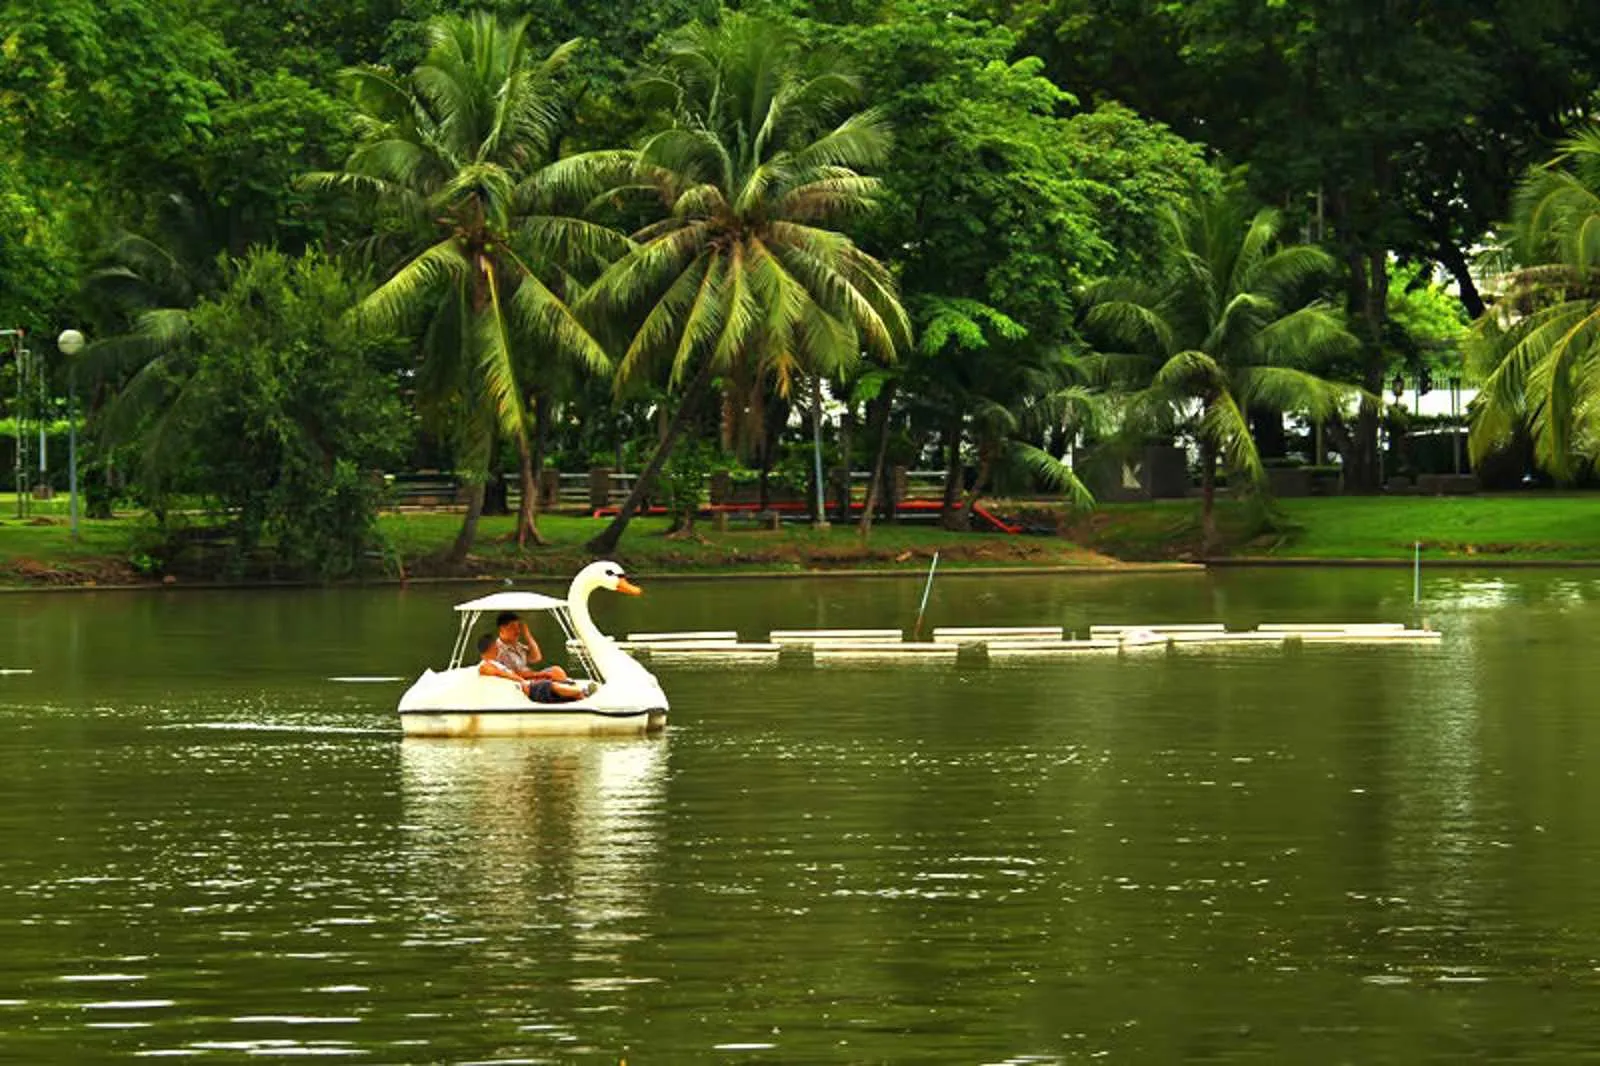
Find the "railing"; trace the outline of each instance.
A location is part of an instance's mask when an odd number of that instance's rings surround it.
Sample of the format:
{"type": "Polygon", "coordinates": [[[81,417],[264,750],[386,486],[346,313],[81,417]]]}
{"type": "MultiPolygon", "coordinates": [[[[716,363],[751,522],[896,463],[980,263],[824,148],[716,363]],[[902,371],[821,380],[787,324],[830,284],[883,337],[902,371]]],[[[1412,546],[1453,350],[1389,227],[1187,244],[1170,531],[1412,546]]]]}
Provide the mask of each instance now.
{"type": "MultiPolygon", "coordinates": [[[[621,504],[633,490],[639,474],[598,468],[580,473],[545,471],[541,507],[577,510],[595,510],[621,504]]],[[[466,506],[465,485],[450,472],[424,471],[389,476],[393,507],[404,509],[456,509],[466,506]]],[[[898,499],[941,497],[946,473],[941,470],[909,470],[897,467],[892,473],[898,499]]],[[[757,502],[759,494],[758,482],[751,480],[734,481],[725,475],[712,475],[706,480],[705,497],[714,506],[738,506],[757,502]]],[[[772,481],[768,498],[775,503],[811,506],[813,489],[808,485],[799,489],[772,481]]],[[[865,502],[871,471],[853,469],[848,476],[849,497],[855,503],[865,502]]],[[[833,471],[828,480],[826,496],[829,508],[837,507],[840,491],[840,471],[833,471]]],[[[520,483],[513,473],[506,476],[509,501],[513,509],[520,501],[520,483]]],[[[884,494],[890,486],[886,485],[879,492],[884,494]]]]}

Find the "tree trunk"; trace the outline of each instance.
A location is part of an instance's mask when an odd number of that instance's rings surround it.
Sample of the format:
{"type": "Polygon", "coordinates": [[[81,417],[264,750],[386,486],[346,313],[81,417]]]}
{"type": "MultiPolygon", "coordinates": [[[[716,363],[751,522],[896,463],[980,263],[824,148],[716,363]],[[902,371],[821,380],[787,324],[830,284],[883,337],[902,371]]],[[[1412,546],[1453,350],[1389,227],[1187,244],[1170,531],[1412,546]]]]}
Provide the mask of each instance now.
{"type": "Polygon", "coordinates": [[[1200,444],[1202,500],[1202,553],[1207,556],[1212,554],[1218,543],[1218,534],[1214,508],[1215,500],[1215,478],[1216,456],[1215,448],[1210,442],[1202,440],[1200,444]]]}
{"type": "Polygon", "coordinates": [[[1070,441],[1065,426],[1056,425],[1051,427],[1045,449],[1051,456],[1059,461],[1065,460],[1070,441]]]}
{"type": "Polygon", "coordinates": [[[623,533],[648,494],[677,441],[692,419],[694,411],[711,380],[711,363],[708,357],[684,390],[679,408],[668,425],[660,442],[636,481],[633,489],[616,516],[606,528],[586,543],[585,548],[595,556],[607,555],[614,551],[623,533]]]}
{"type": "Polygon", "coordinates": [[[874,509],[877,504],[885,472],[884,468],[889,437],[890,418],[896,382],[891,380],[886,383],[875,402],[877,408],[867,416],[870,426],[876,418],[876,443],[865,500],[859,524],[860,539],[865,543],[870,535],[874,509]]]}
{"type": "Polygon", "coordinates": [[[1472,276],[1471,269],[1461,250],[1451,242],[1441,242],[1439,252],[1440,263],[1449,271],[1458,285],[1459,297],[1470,318],[1476,320],[1484,314],[1486,306],[1472,276]]]}
{"type": "Polygon", "coordinates": [[[962,487],[962,468],[960,448],[962,422],[958,415],[946,429],[944,444],[947,450],[947,468],[940,525],[955,532],[967,528],[966,515],[960,508],[962,487]]]}
{"type": "MultiPolygon", "coordinates": [[[[1362,386],[1381,399],[1385,361],[1383,340],[1388,284],[1386,255],[1382,250],[1353,252],[1346,258],[1350,273],[1348,301],[1355,332],[1361,343],[1362,386]]],[[[1376,491],[1381,488],[1378,449],[1379,410],[1364,403],[1357,418],[1346,464],[1346,486],[1357,490],[1376,491]]]]}
{"type": "Polygon", "coordinates": [[[518,440],[521,499],[519,505],[516,538],[519,549],[525,548],[530,539],[537,547],[547,544],[537,526],[537,514],[539,475],[543,465],[544,419],[547,407],[542,397],[535,396],[534,406],[536,449],[531,453],[526,435],[520,435],[518,440]]]}
{"type": "Polygon", "coordinates": [[[840,462],[843,471],[838,502],[838,519],[840,523],[848,523],[850,516],[851,490],[850,486],[852,433],[855,417],[853,404],[847,403],[845,410],[841,415],[837,433],[840,462]]]}
{"type": "Polygon", "coordinates": [[[475,541],[479,519],[482,513],[485,495],[485,484],[480,482],[469,485],[468,505],[462,526],[447,558],[450,563],[458,565],[465,561],[475,541]]]}
{"type": "Polygon", "coordinates": [[[758,507],[763,512],[771,510],[771,474],[774,456],[779,445],[782,431],[787,422],[790,406],[774,395],[763,402],[759,451],[760,473],[758,487],[758,507]]]}
{"type": "Polygon", "coordinates": [[[980,443],[979,450],[979,463],[972,488],[968,492],[962,505],[962,513],[967,516],[969,527],[971,513],[981,494],[986,488],[993,470],[993,448],[980,443]]]}
{"type": "MultiPolygon", "coordinates": [[[[536,486],[542,485],[542,476],[546,463],[548,452],[551,403],[547,394],[541,393],[535,395],[534,404],[535,426],[533,462],[533,475],[536,486]]],[[[539,498],[536,494],[536,515],[539,498]]]]}
{"type": "Polygon", "coordinates": [[[525,548],[530,540],[537,546],[542,546],[546,543],[537,527],[537,503],[538,481],[529,445],[525,435],[518,436],[520,498],[516,530],[516,540],[519,550],[525,548]]]}
{"type": "Polygon", "coordinates": [[[1283,414],[1279,411],[1257,408],[1249,412],[1250,430],[1256,442],[1258,453],[1263,459],[1281,459],[1287,455],[1287,439],[1283,414]]]}

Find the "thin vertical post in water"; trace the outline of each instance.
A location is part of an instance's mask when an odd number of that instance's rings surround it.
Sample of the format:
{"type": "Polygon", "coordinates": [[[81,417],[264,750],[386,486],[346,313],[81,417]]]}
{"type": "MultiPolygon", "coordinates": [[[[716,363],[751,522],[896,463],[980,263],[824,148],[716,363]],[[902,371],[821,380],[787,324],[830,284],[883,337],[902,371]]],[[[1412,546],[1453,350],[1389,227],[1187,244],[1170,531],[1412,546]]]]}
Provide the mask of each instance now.
{"type": "Polygon", "coordinates": [[[931,590],[939,554],[936,549],[931,562],[930,568],[918,612],[913,633],[913,641],[920,640],[920,630],[931,590]]]}
{"type": "Polygon", "coordinates": [[[1413,606],[1420,606],[1420,541],[1414,543],[1413,606]]]}

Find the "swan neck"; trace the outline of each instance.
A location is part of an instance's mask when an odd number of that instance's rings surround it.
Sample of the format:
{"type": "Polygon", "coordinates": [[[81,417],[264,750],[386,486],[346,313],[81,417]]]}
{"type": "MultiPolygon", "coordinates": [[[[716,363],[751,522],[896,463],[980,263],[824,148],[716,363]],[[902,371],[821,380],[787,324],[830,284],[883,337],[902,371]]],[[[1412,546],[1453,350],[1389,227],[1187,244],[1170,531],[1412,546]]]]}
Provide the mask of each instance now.
{"type": "Polygon", "coordinates": [[[573,588],[569,590],[568,605],[575,632],[592,657],[597,657],[604,645],[607,639],[594,623],[588,608],[588,599],[594,587],[587,585],[580,587],[575,584],[573,588]]]}

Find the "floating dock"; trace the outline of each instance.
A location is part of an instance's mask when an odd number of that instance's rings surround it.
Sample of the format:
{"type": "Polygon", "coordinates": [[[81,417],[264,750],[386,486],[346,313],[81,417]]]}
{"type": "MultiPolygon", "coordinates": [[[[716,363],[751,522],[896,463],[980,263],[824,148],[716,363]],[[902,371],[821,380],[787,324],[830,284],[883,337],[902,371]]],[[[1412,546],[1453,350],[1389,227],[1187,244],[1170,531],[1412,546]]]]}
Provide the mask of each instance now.
{"type": "Polygon", "coordinates": [[[739,639],[736,631],[675,631],[671,632],[654,632],[628,633],[627,642],[638,644],[673,644],[690,642],[699,644],[712,643],[736,643],[739,639]]]}
{"type": "Polygon", "coordinates": [[[853,644],[898,644],[904,641],[903,631],[896,629],[835,629],[797,630],[772,630],[769,635],[769,641],[780,645],[853,644]]]}
{"type": "Polygon", "coordinates": [[[1118,655],[1122,649],[1121,641],[1105,639],[1083,640],[1053,640],[995,641],[985,645],[988,657],[992,661],[1034,661],[1080,657],[1084,655],[1118,655]]]}
{"type": "Polygon", "coordinates": [[[822,641],[811,643],[813,661],[818,662],[877,662],[918,663],[955,662],[961,650],[958,645],[927,642],[843,641],[822,641]]]}
{"type": "Polygon", "coordinates": [[[1223,633],[1226,627],[1220,623],[1157,623],[1153,624],[1142,624],[1091,625],[1089,631],[1090,639],[1121,639],[1127,634],[1168,636],[1181,633],[1223,633]]]}
{"type": "Polygon", "coordinates": [[[948,643],[960,645],[992,645],[997,642],[1012,644],[1031,642],[1061,642],[1064,638],[1064,628],[1060,626],[1026,626],[1022,627],[942,627],[933,629],[932,636],[934,643],[948,643]]]}
{"type": "Polygon", "coordinates": [[[651,645],[649,654],[653,665],[669,665],[688,662],[703,663],[737,663],[743,665],[776,665],[782,649],[780,645],[768,642],[754,643],[742,643],[735,641],[712,640],[706,641],[683,640],[660,642],[651,645]]]}
{"type": "MultiPolygon", "coordinates": [[[[766,642],[741,642],[735,630],[711,630],[630,633],[618,646],[661,665],[717,663],[776,666],[781,656],[792,656],[818,663],[953,663],[968,650],[996,662],[1052,661],[1095,655],[1174,650],[1245,648],[1281,648],[1287,645],[1428,643],[1442,639],[1439,631],[1386,622],[1262,623],[1254,630],[1229,630],[1221,623],[1102,624],[1089,627],[1089,640],[1070,639],[1062,626],[941,627],[934,630],[931,641],[908,641],[900,629],[772,629],[766,642]]],[[[567,645],[570,654],[582,651],[574,640],[567,645]]]]}
{"type": "Polygon", "coordinates": [[[1254,631],[1182,632],[1169,634],[1167,638],[1169,646],[1175,649],[1200,648],[1219,648],[1249,646],[1282,646],[1288,638],[1286,633],[1254,631]]]}
{"type": "Polygon", "coordinates": [[[1263,623],[1256,628],[1260,632],[1279,632],[1293,634],[1303,633],[1342,632],[1376,632],[1403,631],[1406,627],[1404,623],[1263,623]]]}
{"type": "Polygon", "coordinates": [[[1391,629],[1379,629],[1332,631],[1302,631],[1290,634],[1290,639],[1296,639],[1302,643],[1364,643],[1377,644],[1407,642],[1430,642],[1442,639],[1442,632],[1428,629],[1411,629],[1398,627],[1391,629]]]}

